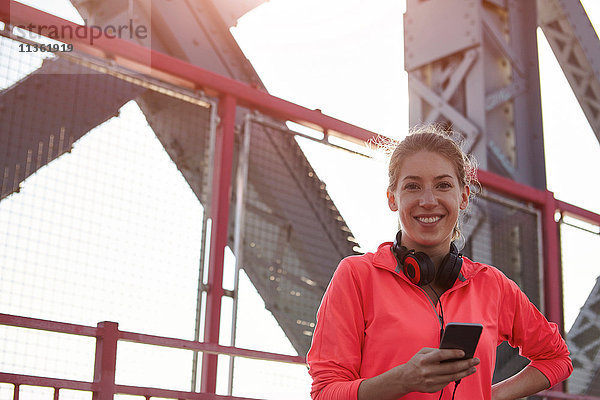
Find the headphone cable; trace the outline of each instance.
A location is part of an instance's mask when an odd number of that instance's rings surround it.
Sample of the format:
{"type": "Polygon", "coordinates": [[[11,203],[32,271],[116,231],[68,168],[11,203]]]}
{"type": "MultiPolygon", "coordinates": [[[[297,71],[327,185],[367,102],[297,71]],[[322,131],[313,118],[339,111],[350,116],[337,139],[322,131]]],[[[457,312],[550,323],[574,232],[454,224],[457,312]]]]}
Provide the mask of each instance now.
{"type": "Polygon", "coordinates": [[[460,379],[456,381],[455,380],[455,384],[452,396],[452,400],[454,400],[455,394],[458,386],[461,381],[460,379]]]}
{"type": "MultiPolygon", "coordinates": [[[[441,341],[444,331],[444,325],[445,325],[444,321],[444,317],[442,305],[440,297],[433,287],[429,283],[429,287],[433,292],[437,298],[440,306],[440,314],[437,315],[440,320],[441,327],[440,332],[440,341],[441,341]]],[[[441,400],[443,393],[443,387],[442,389],[438,400],[441,400]]],[[[453,400],[454,398],[454,392],[453,394],[453,400]]],[[[455,386],[455,391],[456,389],[456,384],[455,386]]]]}
{"type": "MultiPolygon", "coordinates": [[[[436,296],[438,300],[438,302],[440,306],[441,321],[441,325],[440,340],[443,335],[445,322],[444,324],[444,316],[443,309],[440,297],[433,287],[430,285],[428,285],[433,292],[436,296]]],[[[460,379],[456,381],[455,380],[455,384],[454,389],[452,395],[452,400],[454,400],[456,391],[459,384],[460,384],[461,380],[460,379]]],[[[438,400],[441,400],[443,393],[443,388],[441,392],[440,391],[440,396],[438,400]]]]}
{"type": "MultiPolygon", "coordinates": [[[[461,380],[460,379],[456,381],[455,380],[455,384],[454,389],[452,395],[452,400],[454,400],[456,391],[459,384],[460,384],[461,380]]],[[[442,389],[438,400],[441,400],[443,393],[443,387],[442,389]]]]}
{"type": "Polygon", "coordinates": [[[438,314],[438,319],[439,317],[441,325],[440,336],[440,340],[442,338],[445,326],[443,309],[440,297],[436,291],[431,285],[432,284],[428,284],[429,287],[433,292],[437,298],[440,306],[440,314],[438,314]]]}

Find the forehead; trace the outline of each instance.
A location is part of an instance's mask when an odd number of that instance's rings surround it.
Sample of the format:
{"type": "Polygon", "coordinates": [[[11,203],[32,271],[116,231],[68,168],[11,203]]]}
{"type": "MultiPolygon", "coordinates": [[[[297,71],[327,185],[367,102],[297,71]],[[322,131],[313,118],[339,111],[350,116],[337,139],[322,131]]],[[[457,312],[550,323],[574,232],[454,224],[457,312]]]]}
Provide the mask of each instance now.
{"type": "Polygon", "coordinates": [[[446,157],[437,153],[426,151],[420,151],[407,157],[406,156],[400,166],[400,180],[407,176],[412,176],[424,178],[429,178],[447,175],[457,179],[457,173],[454,164],[446,157]]]}

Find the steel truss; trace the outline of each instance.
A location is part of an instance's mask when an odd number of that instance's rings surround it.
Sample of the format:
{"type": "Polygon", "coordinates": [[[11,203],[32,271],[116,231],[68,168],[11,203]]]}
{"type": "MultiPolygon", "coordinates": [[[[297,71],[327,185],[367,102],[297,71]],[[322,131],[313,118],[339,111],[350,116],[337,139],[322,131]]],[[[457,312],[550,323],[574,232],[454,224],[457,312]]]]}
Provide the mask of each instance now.
{"type": "Polygon", "coordinates": [[[538,0],[538,23],[550,45],[578,101],[587,119],[599,142],[600,142],[600,41],[583,7],[579,1],[560,0],[538,0]]]}

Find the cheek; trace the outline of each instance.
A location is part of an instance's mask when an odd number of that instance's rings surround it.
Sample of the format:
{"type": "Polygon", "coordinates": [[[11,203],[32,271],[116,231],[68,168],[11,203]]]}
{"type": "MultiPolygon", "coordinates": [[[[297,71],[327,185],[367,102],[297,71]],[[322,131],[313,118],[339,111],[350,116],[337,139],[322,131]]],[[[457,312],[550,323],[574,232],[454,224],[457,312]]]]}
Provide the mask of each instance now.
{"type": "Polygon", "coordinates": [[[402,207],[401,209],[400,207],[399,217],[403,225],[405,225],[413,220],[412,215],[411,217],[410,209],[407,207],[402,207]]]}

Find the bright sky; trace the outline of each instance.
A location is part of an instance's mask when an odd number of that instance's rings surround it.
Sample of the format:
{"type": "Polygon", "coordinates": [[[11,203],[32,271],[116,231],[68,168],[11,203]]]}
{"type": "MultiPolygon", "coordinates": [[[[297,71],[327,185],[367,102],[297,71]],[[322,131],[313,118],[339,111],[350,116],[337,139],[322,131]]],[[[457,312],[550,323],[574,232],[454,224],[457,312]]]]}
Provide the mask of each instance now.
{"type": "MultiPolygon", "coordinates": [[[[400,137],[405,134],[408,124],[407,79],[403,66],[402,15],[404,11],[403,1],[395,0],[271,0],[244,16],[232,31],[246,55],[271,93],[310,108],[319,108],[325,113],[390,137],[400,137]]],[[[590,171],[600,171],[600,147],[543,36],[538,34],[548,187],[561,199],[600,213],[600,191],[595,181],[590,181],[590,171]]],[[[364,250],[372,250],[382,241],[390,240],[395,231],[396,222],[385,201],[385,172],[382,165],[330,150],[324,150],[312,143],[301,143],[320,178],[326,182],[329,192],[364,250]],[[337,158],[336,167],[332,169],[331,158],[334,153],[337,158]]],[[[599,240],[581,233],[563,236],[568,257],[565,261],[565,314],[567,329],[572,324],[600,272],[595,256],[589,252],[599,240]]],[[[67,0],[30,0],[22,2],[74,21],[81,22],[67,0]]],[[[597,30],[600,25],[600,1],[584,0],[584,5],[597,30]]]]}

